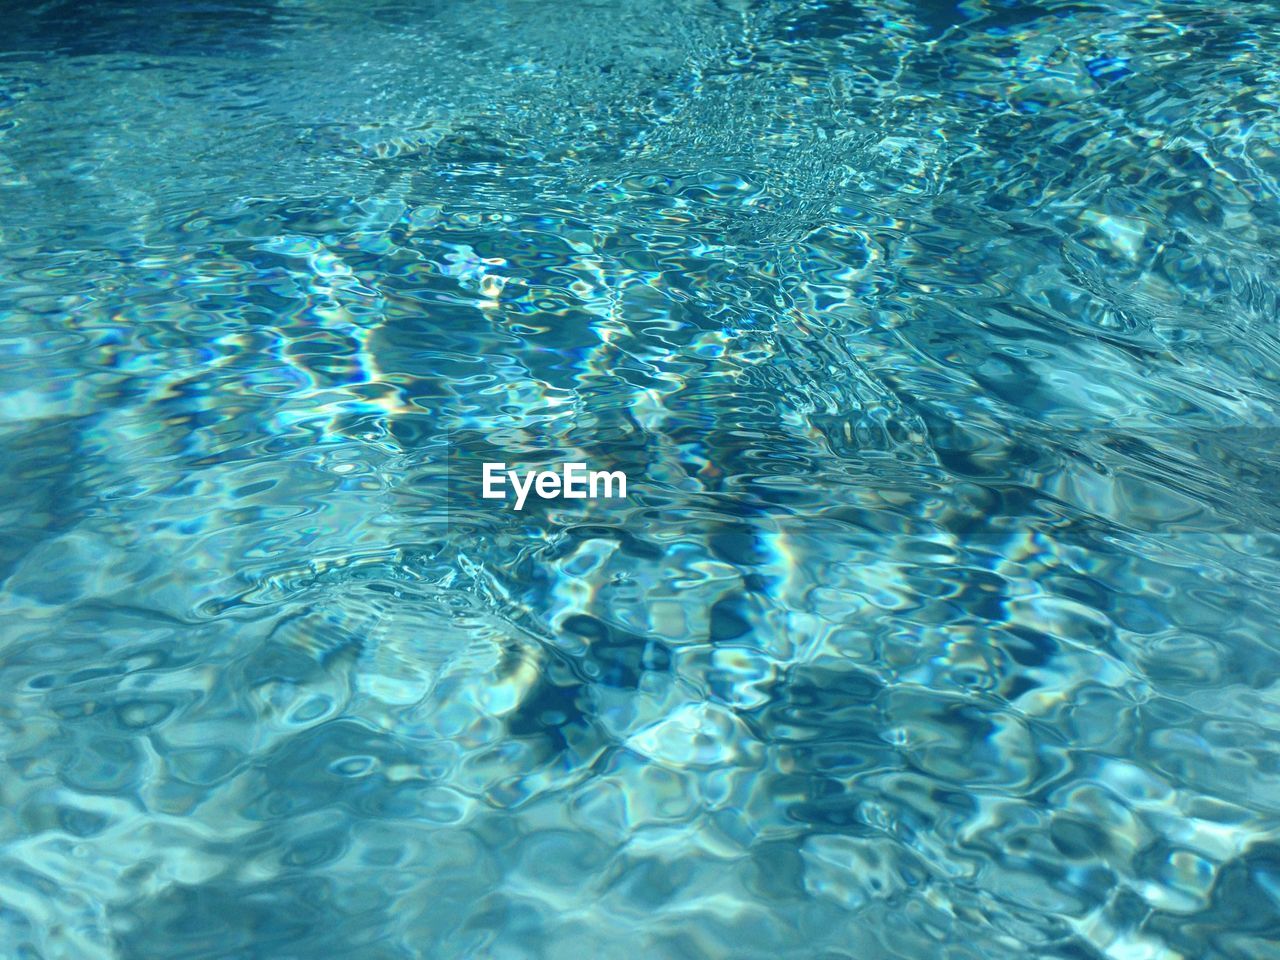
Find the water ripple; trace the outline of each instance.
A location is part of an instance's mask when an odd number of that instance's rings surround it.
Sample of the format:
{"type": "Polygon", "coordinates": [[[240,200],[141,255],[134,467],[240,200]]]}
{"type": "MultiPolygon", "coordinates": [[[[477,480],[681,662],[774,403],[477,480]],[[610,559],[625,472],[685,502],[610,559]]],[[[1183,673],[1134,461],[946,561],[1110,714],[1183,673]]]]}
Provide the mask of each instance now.
{"type": "Polygon", "coordinates": [[[223,3],[216,9],[122,2],[13,9],[0,53],[0,436],[6,454],[0,594],[0,939],[17,958],[411,957],[1266,958],[1280,938],[1280,677],[1273,627],[1280,609],[1276,283],[1280,18],[1266,4],[736,1],[704,2],[223,3]],[[626,467],[634,493],[621,505],[541,504],[519,514],[476,501],[464,481],[489,456],[538,465],[574,458],[626,467]]]}

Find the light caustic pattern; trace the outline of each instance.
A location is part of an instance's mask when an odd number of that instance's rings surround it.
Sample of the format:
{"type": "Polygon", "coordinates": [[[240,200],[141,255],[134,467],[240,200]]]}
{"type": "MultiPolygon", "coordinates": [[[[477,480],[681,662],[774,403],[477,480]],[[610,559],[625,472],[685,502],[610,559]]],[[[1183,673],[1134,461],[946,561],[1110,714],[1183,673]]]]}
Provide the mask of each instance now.
{"type": "Polygon", "coordinates": [[[0,512],[0,939],[7,957],[56,960],[255,958],[947,958],[1274,959],[1280,936],[1280,462],[1276,252],[1280,247],[1280,15],[1268,4],[1213,2],[499,2],[53,3],[7,9],[0,53],[0,512]],[[517,512],[450,501],[449,465],[464,438],[486,438],[514,465],[608,459],[628,467],[630,498],[605,509],[567,502],[517,512]]]}

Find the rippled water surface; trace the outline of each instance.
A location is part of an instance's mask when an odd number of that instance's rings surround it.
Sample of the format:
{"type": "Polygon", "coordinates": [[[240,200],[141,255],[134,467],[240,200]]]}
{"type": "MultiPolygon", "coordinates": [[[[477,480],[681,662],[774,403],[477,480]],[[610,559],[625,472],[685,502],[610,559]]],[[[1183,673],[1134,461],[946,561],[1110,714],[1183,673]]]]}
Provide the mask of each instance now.
{"type": "Polygon", "coordinates": [[[1280,338],[1280,8],[1251,2],[802,2],[795,0],[49,2],[5,5],[0,64],[0,954],[25,960],[689,958],[1183,960],[1280,957],[1280,338]],[[529,465],[575,460],[621,465],[632,481],[626,502],[482,504],[462,481],[488,458],[529,465]]]}

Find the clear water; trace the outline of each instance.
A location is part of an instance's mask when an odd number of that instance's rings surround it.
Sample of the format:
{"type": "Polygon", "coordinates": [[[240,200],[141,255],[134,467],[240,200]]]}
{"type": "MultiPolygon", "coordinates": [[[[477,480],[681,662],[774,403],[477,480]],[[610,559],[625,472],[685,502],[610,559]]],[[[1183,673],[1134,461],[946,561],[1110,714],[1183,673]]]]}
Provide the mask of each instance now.
{"type": "Polygon", "coordinates": [[[1040,958],[1280,958],[1280,338],[1280,9],[1246,2],[803,2],[799,0],[106,2],[6,4],[0,52],[0,578],[0,952],[7,958],[564,958],[1040,958]],[[457,490],[457,470],[487,443],[525,460],[616,457],[632,471],[624,505],[484,510],[457,490]]]}

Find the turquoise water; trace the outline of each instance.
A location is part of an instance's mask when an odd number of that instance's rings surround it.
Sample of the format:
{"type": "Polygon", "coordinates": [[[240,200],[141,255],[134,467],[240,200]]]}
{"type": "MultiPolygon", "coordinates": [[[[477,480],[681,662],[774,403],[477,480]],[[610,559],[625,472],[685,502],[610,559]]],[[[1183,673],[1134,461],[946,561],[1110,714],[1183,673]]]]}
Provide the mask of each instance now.
{"type": "Polygon", "coordinates": [[[1280,957],[1280,337],[1280,9],[1247,2],[800,2],[796,0],[93,3],[53,2],[4,6],[0,88],[0,957],[53,960],[681,958],[1175,960],[1280,957]],[[579,460],[625,467],[632,487],[622,503],[547,502],[522,512],[474,497],[472,470],[488,458],[524,464],[579,460]]]}

